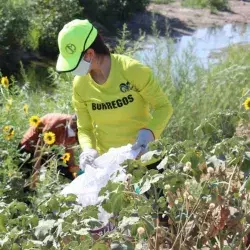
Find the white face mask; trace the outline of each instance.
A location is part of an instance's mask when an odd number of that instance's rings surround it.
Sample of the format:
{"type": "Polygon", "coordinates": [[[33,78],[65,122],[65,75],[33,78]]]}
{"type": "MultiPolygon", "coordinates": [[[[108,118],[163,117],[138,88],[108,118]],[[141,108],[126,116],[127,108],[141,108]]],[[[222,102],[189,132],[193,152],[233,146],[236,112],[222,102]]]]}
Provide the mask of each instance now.
{"type": "Polygon", "coordinates": [[[88,74],[91,64],[91,60],[90,62],[88,62],[83,59],[82,59],[79,64],[77,68],[73,71],[72,72],[73,75],[78,76],[83,76],[87,74],[88,74]]]}
{"type": "Polygon", "coordinates": [[[70,123],[67,128],[68,136],[69,137],[75,137],[76,133],[75,132],[70,126],[70,123]]]}

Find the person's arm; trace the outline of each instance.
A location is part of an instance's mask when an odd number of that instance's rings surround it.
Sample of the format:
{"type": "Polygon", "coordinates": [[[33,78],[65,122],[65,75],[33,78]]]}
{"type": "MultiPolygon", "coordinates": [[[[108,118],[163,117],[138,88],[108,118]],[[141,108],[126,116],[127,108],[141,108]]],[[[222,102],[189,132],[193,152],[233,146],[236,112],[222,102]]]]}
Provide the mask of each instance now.
{"type": "Polygon", "coordinates": [[[73,104],[77,117],[78,137],[79,143],[83,151],[86,149],[91,148],[95,149],[96,147],[96,142],[94,134],[93,122],[87,109],[86,103],[84,101],[77,92],[75,88],[73,88],[73,99],[72,97],[73,104]]]}
{"type": "Polygon", "coordinates": [[[159,138],[171,117],[173,112],[172,106],[166,94],[162,90],[159,84],[156,80],[151,69],[149,67],[145,66],[134,60],[131,60],[131,62],[128,66],[126,73],[126,77],[129,82],[134,86],[143,98],[150,106],[152,110],[152,119],[147,126],[146,129],[149,129],[153,132],[155,139],[159,138]]]}

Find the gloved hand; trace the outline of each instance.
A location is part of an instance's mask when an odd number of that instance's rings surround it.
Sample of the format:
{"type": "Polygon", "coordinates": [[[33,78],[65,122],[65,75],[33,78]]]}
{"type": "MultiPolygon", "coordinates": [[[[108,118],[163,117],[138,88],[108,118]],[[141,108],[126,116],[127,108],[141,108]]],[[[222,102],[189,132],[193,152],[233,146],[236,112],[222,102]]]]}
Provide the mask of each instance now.
{"type": "Polygon", "coordinates": [[[147,152],[147,147],[148,143],[155,140],[153,132],[149,129],[141,129],[138,134],[137,137],[136,142],[132,146],[132,150],[136,150],[140,148],[141,148],[140,155],[141,155],[147,152]]]}
{"type": "Polygon", "coordinates": [[[98,156],[98,154],[97,150],[93,149],[89,149],[91,148],[84,150],[80,155],[79,160],[80,158],[80,169],[84,171],[85,171],[86,165],[91,165],[98,156]]]}

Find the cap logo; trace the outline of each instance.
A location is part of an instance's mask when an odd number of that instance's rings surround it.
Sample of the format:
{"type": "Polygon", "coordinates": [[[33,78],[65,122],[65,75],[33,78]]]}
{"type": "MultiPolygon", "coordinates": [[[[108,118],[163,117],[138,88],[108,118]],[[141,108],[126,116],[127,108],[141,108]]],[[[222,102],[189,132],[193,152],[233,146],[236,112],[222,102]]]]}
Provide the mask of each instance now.
{"type": "Polygon", "coordinates": [[[67,44],[65,48],[66,52],[69,54],[74,54],[76,50],[76,46],[75,45],[70,43],[71,44],[67,44]]]}

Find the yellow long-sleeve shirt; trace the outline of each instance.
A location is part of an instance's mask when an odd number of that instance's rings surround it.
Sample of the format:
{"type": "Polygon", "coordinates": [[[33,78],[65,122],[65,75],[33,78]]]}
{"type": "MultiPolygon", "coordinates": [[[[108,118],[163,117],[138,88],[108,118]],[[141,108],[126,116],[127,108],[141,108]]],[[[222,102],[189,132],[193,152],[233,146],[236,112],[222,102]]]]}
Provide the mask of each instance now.
{"type": "Polygon", "coordinates": [[[103,84],[98,84],[92,79],[90,74],[83,76],[75,76],[73,84],[73,103],[78,119],[78,136],[80,144],[83,150],[87,148],[96,148],[102,154],[112,147],[118,147],[135,142],[138,131],[143,128],[150,129],[154,134],[157,140],[167,124],[173,112],[171,104],[154,78],[151,69],[135,60],[123,55],[111,54],[111,69],[107,81],[103,84]]]}

